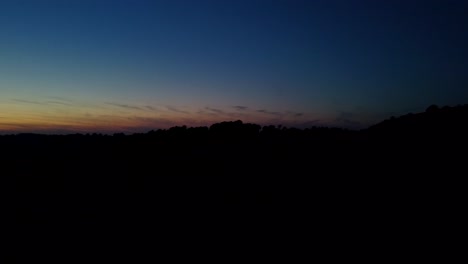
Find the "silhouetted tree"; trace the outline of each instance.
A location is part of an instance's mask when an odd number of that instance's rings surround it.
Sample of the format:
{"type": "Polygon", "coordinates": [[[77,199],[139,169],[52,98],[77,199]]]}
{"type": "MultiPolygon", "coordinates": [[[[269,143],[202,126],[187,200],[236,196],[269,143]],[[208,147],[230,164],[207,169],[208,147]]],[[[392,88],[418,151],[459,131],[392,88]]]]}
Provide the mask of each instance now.
{"type": "Polygon", "coordinates": [[[428,113],[433,113],[438,111],[439,109],[440,108],[436,105],[432,105],[430,106],[426,109],[427,114],[428,113]]]}

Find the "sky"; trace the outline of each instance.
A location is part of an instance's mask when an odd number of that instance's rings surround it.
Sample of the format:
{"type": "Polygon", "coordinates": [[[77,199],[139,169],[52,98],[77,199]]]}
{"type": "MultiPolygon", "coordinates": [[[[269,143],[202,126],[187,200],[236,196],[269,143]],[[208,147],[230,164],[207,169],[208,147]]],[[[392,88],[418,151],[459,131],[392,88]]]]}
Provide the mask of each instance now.
{"type": "Polygon", "coordinates": [[[0,133],[34,132],[38,133],[113,132],[140,132],[179,125],[200,126],[222,121],[239,120],[266,125],[270,124],[300,127],[321,126],[335,126],[355,129],[364,128],[391,116],[423,111],[431,104],[450,105],[468,104],[468,1],[458,0],[391,0],[168,0],[164,1],[126,0],[0,0],[0,133]]]}

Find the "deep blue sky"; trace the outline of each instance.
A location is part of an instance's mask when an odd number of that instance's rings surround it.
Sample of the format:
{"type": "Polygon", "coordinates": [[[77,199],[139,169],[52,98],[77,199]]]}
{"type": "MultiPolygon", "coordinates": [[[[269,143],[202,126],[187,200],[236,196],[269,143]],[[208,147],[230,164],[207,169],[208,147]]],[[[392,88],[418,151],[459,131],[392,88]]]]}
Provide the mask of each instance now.
{"type": "Polygon", "coordinates": [[[264,1],[248,0],[224,1],[190,0],[145,1],[139,0],[40,1],[0,0],[0,131],[71,131],[75,130],[136,131],[182,124],[199,125],[225,120],[241,119],[245,121],[301,126],[314,125],[332,125],[350,127],[364,127],[389,116],[424,110],[429,104],[450,105],[468,103],[468,1],[458,0],[423,1],[281,0],[264,1]]]}

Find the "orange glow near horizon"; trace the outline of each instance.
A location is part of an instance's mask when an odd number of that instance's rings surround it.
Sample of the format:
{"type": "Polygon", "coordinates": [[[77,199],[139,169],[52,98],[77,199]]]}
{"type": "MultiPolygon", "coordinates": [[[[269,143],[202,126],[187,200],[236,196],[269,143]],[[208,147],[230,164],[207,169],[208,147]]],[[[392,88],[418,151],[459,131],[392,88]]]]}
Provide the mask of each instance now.
{"type": "Polygon", "coordinates": [[[4,134],[15,133],[109,133],[123,132],[125,133],[144,132],[154,129],[163,129],[175,126],[208,126],[216,122],[239,120],[246,122],[262,124],[278,124],[289,125],[302,122],[307,118],[302,114],[287,112],[276,112],[265,110],[251,109],[247,107],[210,107],[164,106],[153,104],[129,104],[110,102],[95,103],[85,102],[78,102],[69,100],[57,101],[46,100],[40,101],[34,101],[15,99],[0,103],[0,133],[4,134]]]}

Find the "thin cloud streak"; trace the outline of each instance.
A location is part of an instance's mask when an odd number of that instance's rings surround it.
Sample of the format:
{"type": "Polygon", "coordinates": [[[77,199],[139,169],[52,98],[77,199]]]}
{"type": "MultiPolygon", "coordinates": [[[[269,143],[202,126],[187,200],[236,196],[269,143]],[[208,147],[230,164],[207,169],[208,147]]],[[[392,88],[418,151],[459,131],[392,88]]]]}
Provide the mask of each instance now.
{"type": "Polygon", "coordinates": [[[248,107],[244,106],[232,106],[233,108],[240,111],[244,111],[248,109],[248,107]]]}
{"type": "Polygon", "coordinates": [[[122,108],[128,109],[139,110],[143,110],[139,107],[125,104],[115,103],[107,102],[106,104],[122,108]]]}
{"type": "Polygon", "coordinates": [[[61,101],[71,103],[75,102],[73,100],[62,97],[56,96],[48,96],[47,98],[61,101]]]}
{"type": "Polygon", "coordinates": [[[189,112],[182,110],[179,109],[175,107],[171,106],[166,106],[167,109],[173,112],[187,114],[189,114],[189,112]]]}
{"type": "Polygon", "coordinates": [[[13,99],[13,101],[14,101],[22,103],[32,104],[39,105],[46,105],[46,103],[35,101],[26,100],[22,99],[13,99]]]}
{"type": "Polygon", "coordinates": [[[72,104],[62,102],[54,101],[47,101],[44,103],[49,104],[54,104],[66,106],[71,106],[72,104]]]}
{"type": "Polygon", "coordinates": [[[13,101],[21,103],[29,104],[40,105],[59,105],[68,106],[72,106],[72,104],[58,101],[37,101],[21,99],[13,99],[13,101]]]}
{"type": "Polygon", "coordinates": [[[271,115],[279,116],[282,114],[279,112],[270,111],[263,109],[259,109],[261,110],[257,110],[257,112],[271,115]]]}
{"type": "Polygon", "coordinates": [[[205,107],[205,109],[218,114],[224,114],[224,111],[223,110],[209,107],[205,107]]]}

